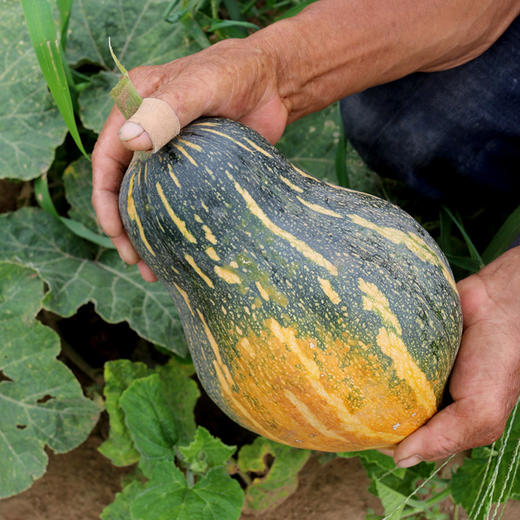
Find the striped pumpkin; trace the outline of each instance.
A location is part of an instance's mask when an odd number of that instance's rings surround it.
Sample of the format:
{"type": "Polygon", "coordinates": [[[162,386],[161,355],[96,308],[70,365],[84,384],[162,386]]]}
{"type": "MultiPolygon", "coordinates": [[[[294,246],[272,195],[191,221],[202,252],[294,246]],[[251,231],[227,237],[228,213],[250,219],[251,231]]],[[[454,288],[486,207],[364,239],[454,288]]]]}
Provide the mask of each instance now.
{"type": "Polygon", "coordinates": [[[247,428],[276,441],[298,447],[327,451],[359,450],[394,445],[424,423],[437,410],[461,337],[461,312],[457,290],[448,263],[435,242],[414,219],[394,205],[370,195],[338,187],[316,179],[288,163],[279,152],[254,131],[238,123],[218,118],[196,120],[157,154],[136,154],[125,176],[120,193],[120,210],[125,228],[141,256],[169,290],[179,312],[197,373],[207,393],[229,416],[247,428]]]}

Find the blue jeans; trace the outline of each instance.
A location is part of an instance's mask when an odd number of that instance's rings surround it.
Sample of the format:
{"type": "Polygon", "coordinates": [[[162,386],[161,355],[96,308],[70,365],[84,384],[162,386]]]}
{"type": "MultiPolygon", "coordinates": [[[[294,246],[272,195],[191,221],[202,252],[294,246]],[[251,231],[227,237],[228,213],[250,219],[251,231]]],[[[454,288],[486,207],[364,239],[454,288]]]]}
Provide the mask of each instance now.
{"type": "Polygon", "coordinates": [[[347,137],[370,167],[382,176],[402,179],[420,193],[432,199],[448,202],[484,202],[508,200],[520,201],[520,17],[518,17],[501,37],[483,54],[470,62],[450,70],[430,73],[415,73],[396,81],[372,88],[342,100],[341,111],[347,137]]]}

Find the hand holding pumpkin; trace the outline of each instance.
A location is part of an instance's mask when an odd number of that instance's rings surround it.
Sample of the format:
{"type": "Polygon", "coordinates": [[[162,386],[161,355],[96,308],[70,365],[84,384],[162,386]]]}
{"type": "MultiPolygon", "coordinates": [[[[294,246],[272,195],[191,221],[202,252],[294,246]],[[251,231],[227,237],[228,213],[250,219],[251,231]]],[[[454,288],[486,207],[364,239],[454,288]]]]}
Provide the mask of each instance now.
{"type": "MultiPolygon", "coordinates": [[[[287,123],[345,96],[371,86],[396,79],[417,70],[436,70],[457,65],[479,54],[505,29],[518,10],[500,6],[487,19],[489,23],[482,25],[482,15],[492,9],[486,1],[478,2],[479,10],[469,1],[448,2],[451,10],[433,4],[427,9],[404,1],[386,8],[379,2],[323,0],[312,5],[294,19],[276,23],[244,40],[227,40],[194,55],[164,65],[134,69],[130,75],[141,96],[162,99],[175,111],[182,127],[202,115],[216,115],[240,120],[274,142],[280,137],[287,123]],[[466,16],[467,30],[460,30],[461,12],[466,16]],[[478,25],[466,11],[466,2],[478,25]],[[316,46],[316,36],[324,38],[316,46]]],[[[440,412],[396,448],[394,459],[404,465],[440,458],[460,450],[490,442],[501,434],[507,417],[519,394],[520,330],[515,320],[520,314],[518,268],[520,253],[517,248],[472,277],[459,283],[465,321],[463,341],[450,386],[454,403],[440,412]]],[[[150,150],[152,141],[139,125],[127,124],[115,108],[107,120],[93,154],[93,204],[105,232],[111,236],[123,259],[129,263],[138,263],[144,279],[151,281],[156,278],[137,254],[122,227],[117,205],[119,187],[133,150],[150,150]]]]}
{"type": "Polygon", "coordinates": [[[451,377],[449,389],[454,402],[438,413],[427,423],[399,444],[394,453],[394,459],[403,467],[411,466],[422,460],[436,460],[467,449],[492,443],[502,435],[507,420],[520,392],[520,246],[510,250],[476,274],[463,280],[458,284],[464,319],[464,330],[460,350],[451,377]]]}

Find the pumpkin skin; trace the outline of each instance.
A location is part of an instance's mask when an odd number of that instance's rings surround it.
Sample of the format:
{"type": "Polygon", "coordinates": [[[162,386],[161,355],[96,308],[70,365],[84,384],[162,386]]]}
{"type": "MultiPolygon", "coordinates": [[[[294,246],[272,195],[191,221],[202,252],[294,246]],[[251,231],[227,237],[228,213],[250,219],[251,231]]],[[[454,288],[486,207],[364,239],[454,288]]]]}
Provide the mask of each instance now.
{"type": "Polygon", "coordinates": [[[125,229],[138,252],[170,292],[179,313],[198,377],[210,397],[226,414],[245,427],[283,444],[324,451],[353,451],[394,445],[423,424],[437,410],[459,346],[462,328],[460,301],[448,262],[432,238],[412,217],[388,201],[320,181],[297,169],[256,132],[234,121],[205,117],[184,128],[180,135],[155,154],[136,153],[123,180],[120,195],[120,211],[125,229]]]}

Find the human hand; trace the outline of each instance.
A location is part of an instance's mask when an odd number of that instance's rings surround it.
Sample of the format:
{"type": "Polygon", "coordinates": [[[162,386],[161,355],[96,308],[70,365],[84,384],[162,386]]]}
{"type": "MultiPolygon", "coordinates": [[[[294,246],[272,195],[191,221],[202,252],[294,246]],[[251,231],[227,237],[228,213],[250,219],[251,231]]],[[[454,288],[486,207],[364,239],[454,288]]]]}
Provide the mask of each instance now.
{"type": "MultiPolygon", "coordinates": [[[[276,65],[271,54],[253,41],[241,40],[226,40],[196,54],[159,66],[139,67],[130,71],[130,77],[142,97],[151,97],[163,100],[174,110],[182,127],[203,114],[227,117],[241,121],[274,142],[280,137],[286,125],[288,112],[279,95],[277,88],[276,65]]],[[[138,264],[141,274],[145,280],[152,281],[156,279],[150,269],[142,262],[123,229],[118,208],[118,194],[121,181],[134,150],[149,150],[153,147],[149,136],[140,126],[126,122],[118,109],[114,107],[101,132],[92,155],[93,183],[92,202],[100,223],[106,234],[111,237],[122,259],[129,264],[138,264]]]]}
{"type": "Polygon", "coordinates": [[[393,455],[398,466],[409,467],[423,460],[437,460],[467,449],[492,443],[502,435],[508,418],[520,394],[520,246],[508,251],[479,272],[458,283],[464,322],[462,342],[450,380],[449,389],[454,402],[433,416],[428,422],[405,439],[396,448],[393,455]]]}

